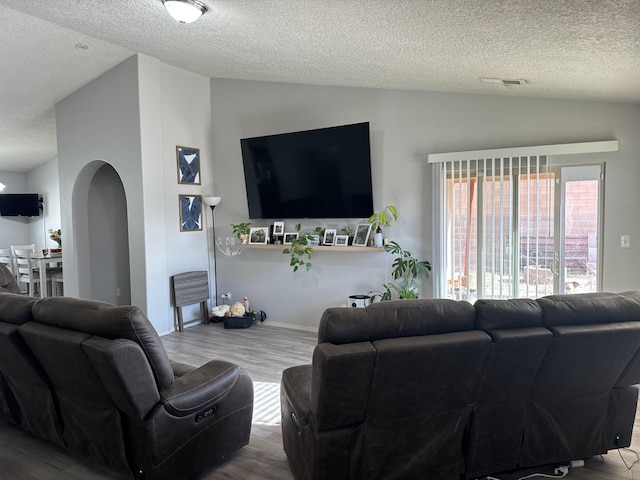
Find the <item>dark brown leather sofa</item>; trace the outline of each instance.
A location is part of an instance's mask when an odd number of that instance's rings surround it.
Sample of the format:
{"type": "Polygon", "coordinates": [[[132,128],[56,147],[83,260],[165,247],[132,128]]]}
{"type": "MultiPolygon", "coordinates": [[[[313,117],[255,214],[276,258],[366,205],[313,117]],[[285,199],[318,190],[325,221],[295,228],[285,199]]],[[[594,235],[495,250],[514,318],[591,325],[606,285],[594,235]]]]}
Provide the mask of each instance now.
{"type": "Polygon", "coordinates": [[[312,364],[285,369],[281,390],[283,442],[292,471],[296,480],[471,479],[527,467],[566,463],[630,445],[640,381],[640,292],[549,296],[538,300],[481,300],[474,304],[445,300],[403,300],[373,304],[364,309],[329,308],[322,317],[312,364]]]}
{"type": "Polygon", "coordinates": [[[161,479],[187,479],[221,461],[249,441],[253,403],[253,385],[249,376],[238,366],[221,360],[213,360],[198,368],[169,361],[159,336],[138,307],[115,307],[105,303],[61,297],[38,300],[4,292],[0,296],[0,415],[23,430],[67,448],[70,452],[106,466],[128,478],[161,479]]]}

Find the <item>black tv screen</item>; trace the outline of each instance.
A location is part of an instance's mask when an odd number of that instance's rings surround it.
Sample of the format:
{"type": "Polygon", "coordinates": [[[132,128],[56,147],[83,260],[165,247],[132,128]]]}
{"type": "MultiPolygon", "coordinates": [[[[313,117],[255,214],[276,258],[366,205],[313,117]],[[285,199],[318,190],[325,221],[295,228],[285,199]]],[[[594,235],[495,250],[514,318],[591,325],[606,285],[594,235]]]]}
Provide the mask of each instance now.
{"type": "Polygon", "coordinates": [[[35,216],[39,216],[40,209],[39,194],[0,194],[0,216],[26,216],[30,217],[35,216]]]}
{"type": "Polygon", "coordinates": [[[367,218],[373,213],[373,204],[371,172],[369,122],[275,135],[242,139],[241,143],[249,216],[253,219],[334,218],[367,218]]]}

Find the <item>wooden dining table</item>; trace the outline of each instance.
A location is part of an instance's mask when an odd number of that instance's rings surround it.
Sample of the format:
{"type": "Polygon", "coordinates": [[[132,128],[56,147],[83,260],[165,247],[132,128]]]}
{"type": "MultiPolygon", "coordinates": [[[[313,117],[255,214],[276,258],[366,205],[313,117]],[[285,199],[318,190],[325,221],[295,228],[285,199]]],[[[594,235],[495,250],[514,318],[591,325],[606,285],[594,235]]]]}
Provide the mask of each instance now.
{"type": "Polygon", "coordinates": [[[61,252],[57,253],[49,253],[45,255],[41,252],[37,252],[32,254],[31,258],[37,261],[38,265],[41,285],[40,292],[41,298],[45,298],[48,294],[47,283],[47,267],[55,263],[58,268],[62,268],[63,261],[61,252]]]}

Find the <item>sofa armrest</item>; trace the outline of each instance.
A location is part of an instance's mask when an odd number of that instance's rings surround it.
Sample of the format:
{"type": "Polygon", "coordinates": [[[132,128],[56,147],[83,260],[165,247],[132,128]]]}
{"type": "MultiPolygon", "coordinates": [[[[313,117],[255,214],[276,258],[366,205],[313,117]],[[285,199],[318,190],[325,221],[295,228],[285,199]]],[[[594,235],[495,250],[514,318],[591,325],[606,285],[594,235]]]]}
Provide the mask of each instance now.
{"type": "Polygon", "coordinates": [[[161,392],[161,402],[169,413],[175,416],[182,417],[195,413],[202,409],[206,410],[232,389],[236,383],[242,371],[237,365],[227,362],[218,360],[214,360],[177,378],[171,386],[161,392]]]}

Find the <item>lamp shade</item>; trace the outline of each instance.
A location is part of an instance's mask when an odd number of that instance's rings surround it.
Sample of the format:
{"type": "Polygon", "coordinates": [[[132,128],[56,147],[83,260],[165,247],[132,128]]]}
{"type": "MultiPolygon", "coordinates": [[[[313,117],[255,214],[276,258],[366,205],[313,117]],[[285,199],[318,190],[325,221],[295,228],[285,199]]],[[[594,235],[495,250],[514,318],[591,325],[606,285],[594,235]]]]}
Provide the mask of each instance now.
{"type": "Polygon", "coordinates": [[[192,23],[205,13],[207,9],[204,4],[197,0],[164,0],[163,2],[165,7],[168,12],[174,19],[183,24],[188,23],[192,23]]]}
{"type": "Polygon", "coordinates": [[[211,207],[215,207],[216,206],[220,203],[221,199],[221,197],[217,196],[218,197],[212,196],[206,196],[208,197],[203,197],[203,200],[207,206],[211,207]]]}

